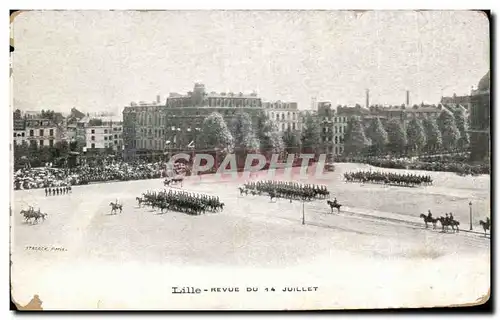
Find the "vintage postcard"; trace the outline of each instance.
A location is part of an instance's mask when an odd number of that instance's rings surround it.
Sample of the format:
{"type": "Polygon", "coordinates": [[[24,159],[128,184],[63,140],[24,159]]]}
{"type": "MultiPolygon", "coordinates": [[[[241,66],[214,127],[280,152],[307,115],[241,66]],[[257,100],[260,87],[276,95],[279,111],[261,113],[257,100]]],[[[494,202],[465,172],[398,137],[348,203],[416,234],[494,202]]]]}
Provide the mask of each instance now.
{"type": "Polygon", "coordinates": [[[20,310],[292,310],[419,308],[477,305],[489,301],[491,285],[490,122],[490,16],[486,11],[340,11],[329,10],[77,11],[18,11],[11,15],[11,299],[20,310]]]}

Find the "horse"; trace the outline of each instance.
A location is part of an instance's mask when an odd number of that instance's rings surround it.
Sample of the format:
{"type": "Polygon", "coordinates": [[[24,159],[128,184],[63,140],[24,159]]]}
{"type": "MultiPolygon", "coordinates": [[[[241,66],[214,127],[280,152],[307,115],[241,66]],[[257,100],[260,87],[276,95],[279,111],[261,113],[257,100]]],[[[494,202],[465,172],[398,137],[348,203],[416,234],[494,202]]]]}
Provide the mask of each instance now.
{"type": "Polygon", "coordinates": [[[485,238],[487,234],[487,230],[490,230],[491,224],[492,223],[488,220],[486,221],[488,222],[486,222],[482,220],[480,220],[479,224],[481,225],[485,233],[485,238]]]}
{"type": "Polygon", "coordinates": [[[339,211],[337,212],[340,213],[340,209],[342,205],[338,203],[332,202],[334,201],[327,200],[327,204],[329,205],[331,209],[331,213],[333,213],[333,209],[335,208],[339,211]]]}
{"type": "Polygon", "coordinates": [[[451,226],[452,230],[458,232],[459,232],[459,222],[454,220],[449,220],[451,219],[440,216],[442,217],[436,219],[441,222],[443,231],[444,233],[447,228],[444,228],[450,226],[451,226]]]}
{"type": "Polygon", "coordinates": [[[172,181],[173,180],[169,179],[171,180],[165,179],[163,183],[164,183],[164,186],[169,186],[172,181]]]}
{"type": "Polygon", "coordinates": [[[271,203],[272,202],[274,197],[275,198],[277,199],[278,198],[276,192],[273,190],[272,189],[269,193],[271,203]]]}
{"type": "Polygon", "coordinates": [[[423,218],[425,223],[426,228],[428,228],[428,223],[432,223],[433,225],[433,229],[436,229],[436,225],[438,220],[437,218],[433,218],[428,216],[424,214],[422,214],[421,213],[420,218],[423,218]]]}
{"type": "Polygon", "coordinates": [[[248,195],[248,190],[241,187],[238,188],[240,192],[240,196],[242,196],[244,194],[248,195]]]}
{"type": "Polygon", "coordinates": [[[142,198],[138,197],[136,197],[136,199],[138,203],[139,207],[141,207],[141,205],[144,200],[142,198]]]}
{"type": "Polygon", "coordinates": [[[121,214],[122,212],[122,204],[121,204],[110,202],[110,204],[108,204],[112,207],[111,210],[111,214],[113,211],[115,215],[116,214],[116,210],[119,209],[121,214]]]}

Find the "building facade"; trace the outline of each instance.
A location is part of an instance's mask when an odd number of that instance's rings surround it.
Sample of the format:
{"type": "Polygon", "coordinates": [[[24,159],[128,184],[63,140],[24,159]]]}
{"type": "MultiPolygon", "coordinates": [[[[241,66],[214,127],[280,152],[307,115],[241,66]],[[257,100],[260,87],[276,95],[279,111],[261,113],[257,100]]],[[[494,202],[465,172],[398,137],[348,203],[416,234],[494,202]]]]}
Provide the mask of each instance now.
{"type": "Polygon", "coordinates": [[[85,143],[84,152],[91,153],[108,151],[121,152],[123,148],[123,123],[121,117],[113,116],[109,116],[105,117],[85,117],[78,122],[77,129],[77,134],[81,134],[83,130],[85,143]]]}
{"type": "Polygon", "coordinates": [[[264,112],[261,99],[254,93],[247,95],[240,93],[219,93],[213,92],[207,93],[203,84],[196,83],[193,90],[184,95],[171,92],[164,105],[160,104],[159,97],[155,103],[134,103],[124,108],[123,115],[125,155],[129,158],[139,155],[145,155],[160,154],[170,148],[183,149],[190,147],[195,147],[194,143],[200,133],[204,119],[214,112],[220,113],[229,125],[238,112],[247,112],[254,120],[264,112]]]}
{"type": "Polygon", "coordinates": [[[470,99],[471,101],[469,117],[470,115],[470,134],[471,156],[471,160],[476,161],[482,161],[490,159],[491,142],[490,138],[490,79],[490,71],[479,81],[477,89],[472,91],[470,99]]]}
{"type": "Polygon", "coordinates": [[[300,114],[298,108],[298,104],[295,102],[285,102],[277,101],[275,102],[263,102],[263,107],[268,118],[275,123],[277,127],[280,132],[284,132],[288,130],[296,131],[300,131],[301,127],[300,114]]]}
{"type": "Polygon", "coordinates": [[[58,142],[63,140],[61,126],[51,119],[44,118],[39,114],[31,112],[26,114],[14,113],[13,136],[14,143],[20,145],[25,143],[31,146],[44,147],[44,146],[53,147],[58,142]]]}
{"type": "Polygon", "coordinates": [[[352,112],[350,112],[352,108],[343,108],[340,106],[333,108],[331,102],[319,102],[318,105],[317,116],[320,124],[321,136],[321,147],[323,152],[330,155],[339,155],[343,153],[344,149],[344,136],[346,131],[348,118],[352,112]]]}

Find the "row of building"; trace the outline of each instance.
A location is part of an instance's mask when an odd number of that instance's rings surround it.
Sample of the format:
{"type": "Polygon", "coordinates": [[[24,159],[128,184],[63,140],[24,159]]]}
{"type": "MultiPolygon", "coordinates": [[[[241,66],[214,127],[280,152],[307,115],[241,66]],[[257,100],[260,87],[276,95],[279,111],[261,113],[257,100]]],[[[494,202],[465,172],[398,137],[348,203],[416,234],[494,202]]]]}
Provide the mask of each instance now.
{"type": "MultiPolygon", "coordinates": [[[[57,113],[53,115],[14,112],[14,140],[16,144],[26,143],[39,146],[53,146],[59,141],[78,142],[84,152],[98,152],[105,150],[123,153],[125,158],[164,152],[166,148],[182,149],[192,147],[201,131],[203,120],[213,112],[221,113],[228,125],[240,110],[246,112],[255,120],[259,115],[266,114],[276,125],[280,132],[291,130],[299,134],[304,128],[305,114],[315,116],[320,123],[322,152],[338,155],[344,152],[344,137],[347,129],[348,119],[352,116],[357,116],[365,120],[377,117],[383,120],[397,118],[406,123],[412,119],[437,118],[443,109],[443,105],[409,105],[410,92],[406,92],[406,103],[399,106],[387,107],[369,104],[369,90],[366,91],[366,107],[358,105],[354,107],[340,106],[334,107],[327,101],[315,103],[315,110],[299,110],[296,102],[264,101],[255,93],[243,94],[207,92],[203,84],[195,83],[193,91],[186,94],[171,93],[163,104],[159,95],[154,102],[133,103],[125,107],[121,116],[101,114],[85,114],[73,108],[67,118],[57,113]]],[[[489,72],[481,80],[470,96],[443,98],[442,102],[464,108],[471,116],[471,142],[475,147],[479,157],[489,151],[489,72]]]]}

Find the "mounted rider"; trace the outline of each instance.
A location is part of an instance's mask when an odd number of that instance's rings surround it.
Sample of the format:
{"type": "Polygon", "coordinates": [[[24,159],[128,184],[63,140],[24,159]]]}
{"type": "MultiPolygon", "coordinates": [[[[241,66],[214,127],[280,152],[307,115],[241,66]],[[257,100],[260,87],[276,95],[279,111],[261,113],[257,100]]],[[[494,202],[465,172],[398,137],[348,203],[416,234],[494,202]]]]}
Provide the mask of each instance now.
{"type": "Polygon", "coordinates": [[[429,208],[427,217],[430,219],[432,219],[432,214],[430,209],[429,208]]]}
{"type": "Polygon", "coordinates": [[[454,221],[454,218],[452,212],[450,212],[449,220],[450,219],[449,221],[452,222],[454,221]]]}

